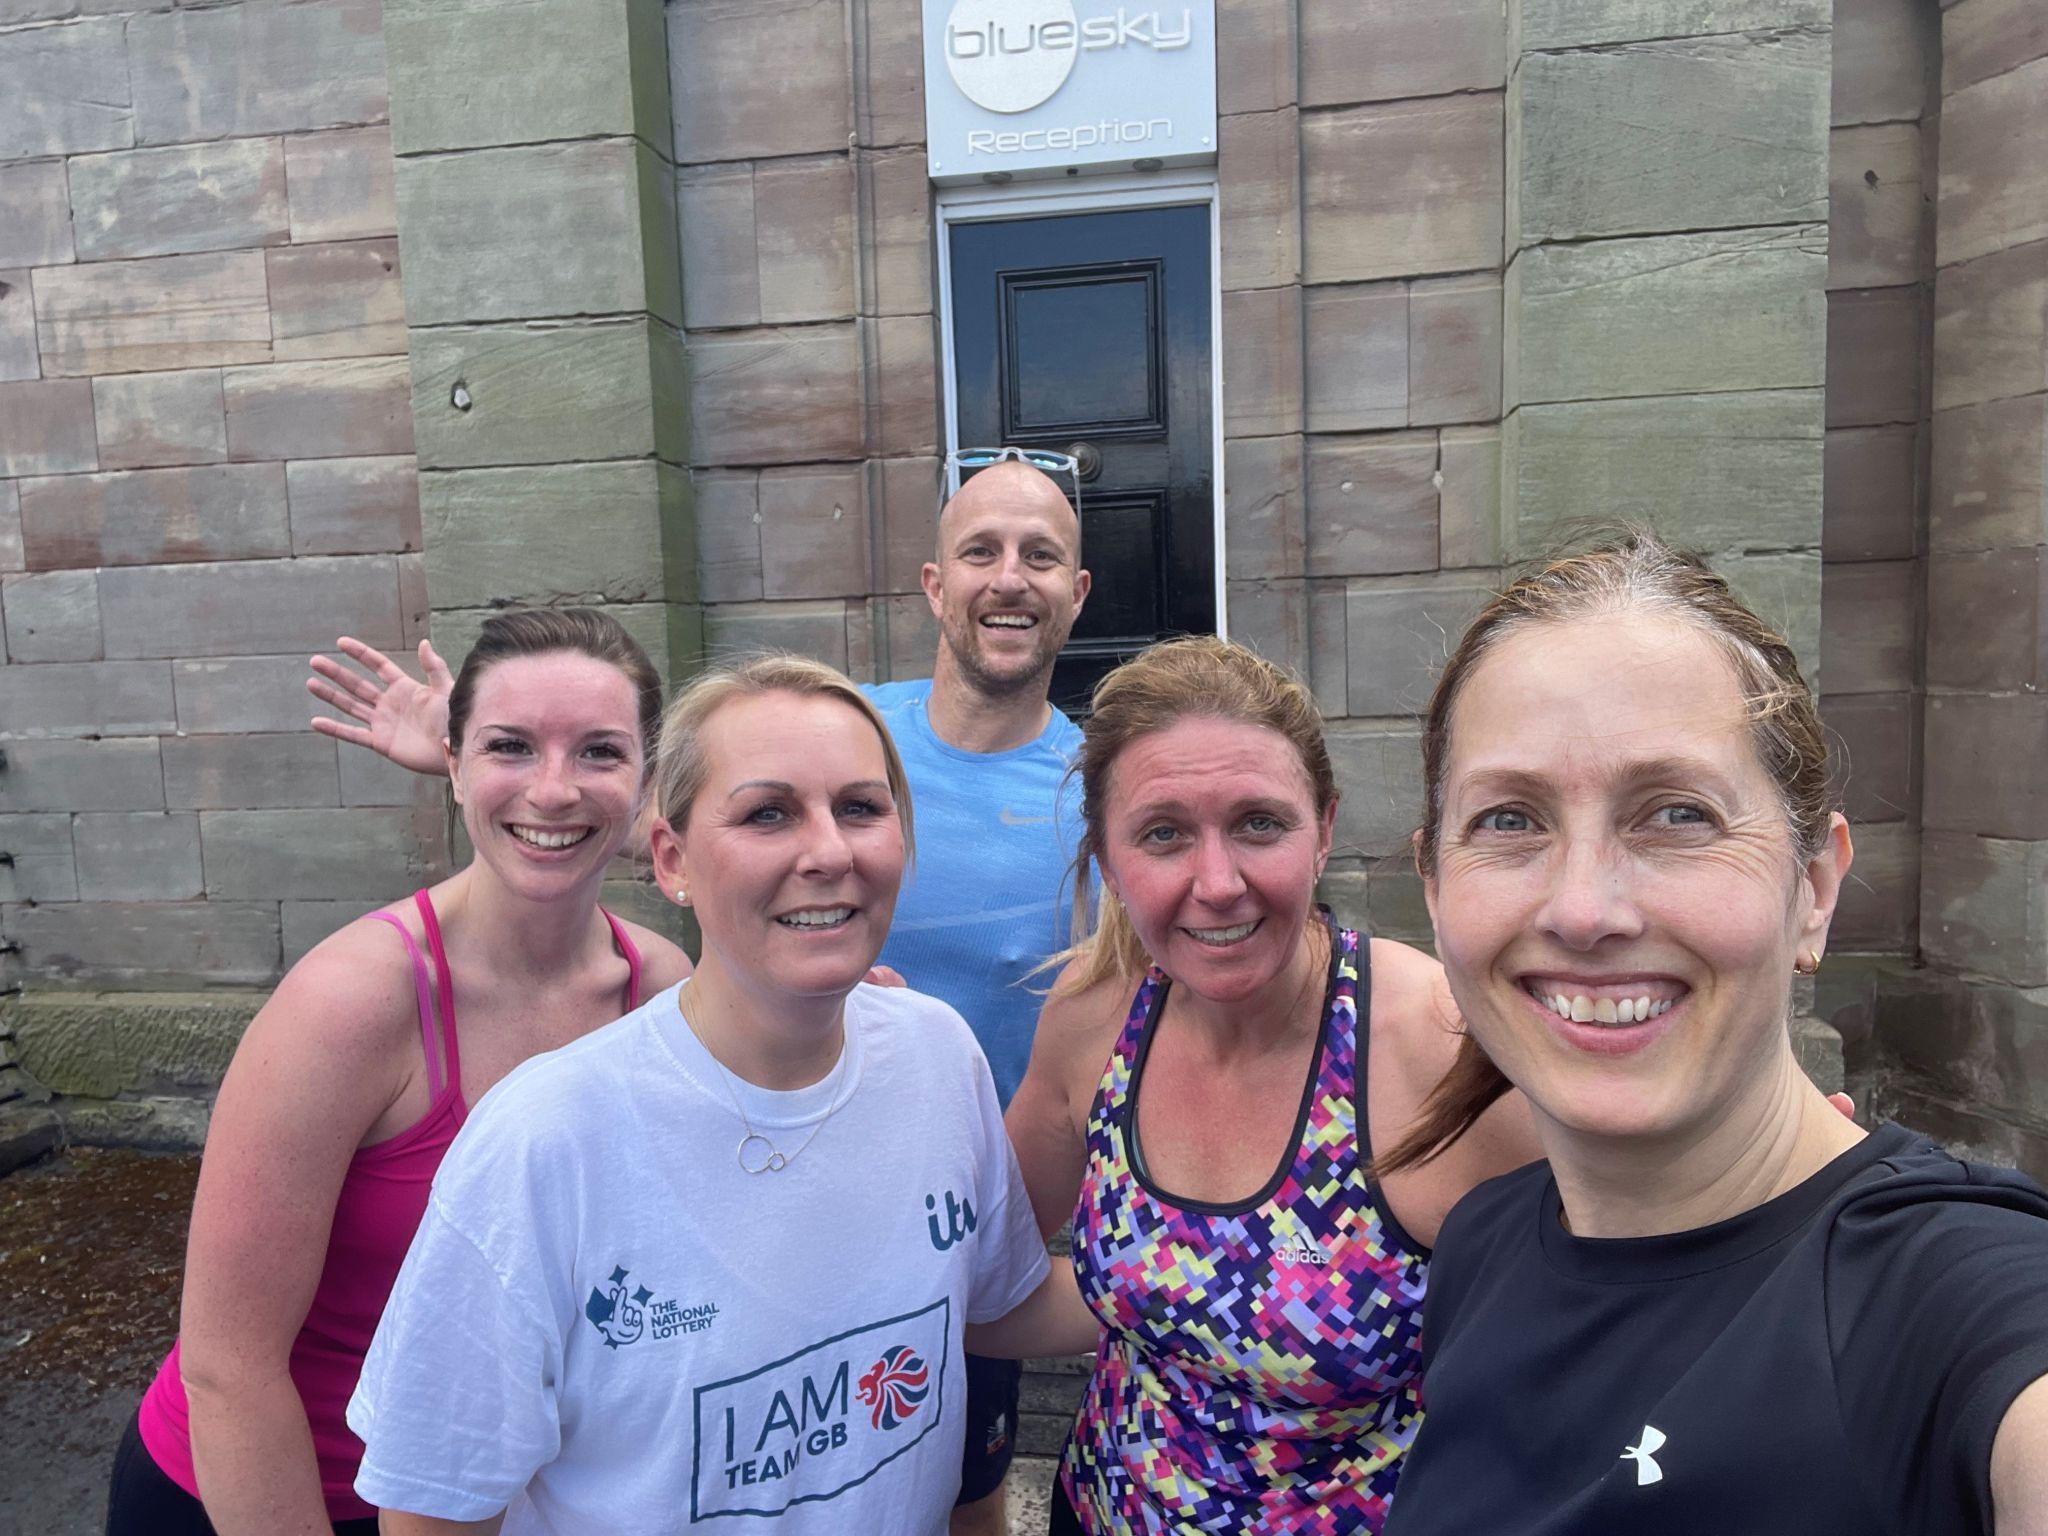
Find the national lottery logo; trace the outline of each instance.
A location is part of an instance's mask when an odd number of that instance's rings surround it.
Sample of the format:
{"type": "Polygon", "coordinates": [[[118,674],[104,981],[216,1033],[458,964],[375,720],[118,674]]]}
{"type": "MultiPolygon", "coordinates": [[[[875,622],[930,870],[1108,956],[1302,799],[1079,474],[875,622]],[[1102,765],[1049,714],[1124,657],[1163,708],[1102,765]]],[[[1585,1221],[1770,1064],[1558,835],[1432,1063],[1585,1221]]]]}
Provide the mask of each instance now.
{"type": "Polygon", "coordinates": [[[871,1426],[883,1430],[894,1430],[916,1415],[930,1395],[930,1375],[924,1359],[907,1345],[900,1345],[889,1350],[858,1379],[857,1394],[860,1401],[869,1407],[871,1426]]]}

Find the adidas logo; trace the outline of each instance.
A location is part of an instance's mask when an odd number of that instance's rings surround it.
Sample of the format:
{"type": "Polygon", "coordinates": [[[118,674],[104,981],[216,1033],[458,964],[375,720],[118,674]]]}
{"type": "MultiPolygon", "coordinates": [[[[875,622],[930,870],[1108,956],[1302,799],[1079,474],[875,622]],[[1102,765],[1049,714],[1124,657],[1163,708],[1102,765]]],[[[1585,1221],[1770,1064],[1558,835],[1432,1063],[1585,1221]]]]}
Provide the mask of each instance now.
{"type": "Polygon", "coordinates": [[[1311,1243],[1304,1237],[1297,1234],[1273,1250],[1272,1261],[1277,1264],[1281,1263],[1319,1267],[1326,1267],[1330,1262],[1330,1254],[1320,1245],[1311,1243]]]}

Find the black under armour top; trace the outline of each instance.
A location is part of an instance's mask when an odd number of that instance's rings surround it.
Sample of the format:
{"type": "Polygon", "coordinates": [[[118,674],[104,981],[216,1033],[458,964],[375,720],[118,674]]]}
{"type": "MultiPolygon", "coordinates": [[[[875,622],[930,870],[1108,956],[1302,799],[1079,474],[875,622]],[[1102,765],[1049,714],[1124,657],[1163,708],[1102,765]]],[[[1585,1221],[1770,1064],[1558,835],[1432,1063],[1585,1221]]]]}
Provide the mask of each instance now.
{"type": "Polygon", "coordinates": [[[1563,1227],[1557,1186],[1542,1162],[1482,1185],[1452,1210],[1436,1245],[1423,1331],[1425,1421],[1396,1496],[1389,1536],[1925,1536],[1991,1532],[1989,1462],[1996,1429],[2014,1397],[2048,1370],[2048,1193],[2020,1174],[1959,1161],[1918,1134],[1887,1124],[1788,1193],[1722,1224],[1643,1239],[1577,1239],[1563,1227]]]}

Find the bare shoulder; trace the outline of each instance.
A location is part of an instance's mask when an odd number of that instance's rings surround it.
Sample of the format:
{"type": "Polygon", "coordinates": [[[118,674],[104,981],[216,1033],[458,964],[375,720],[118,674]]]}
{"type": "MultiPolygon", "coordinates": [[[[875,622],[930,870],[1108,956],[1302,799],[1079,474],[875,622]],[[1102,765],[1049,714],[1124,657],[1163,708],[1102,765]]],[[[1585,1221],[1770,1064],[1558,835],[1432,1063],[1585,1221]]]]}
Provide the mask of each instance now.
{"type": "Polygon", "coordinates": [[[640,924],[621,918],[616,919],[641,956],[642,974],[641,995],[643,999],[653,996],[692,974],[693,964],[684,950],[670,939],[640,924]]]}
{"type": "Polygon", "coordinates": [[[1462,1036],[1460,1016],[1439,962],[1412,946],[1374,937],[1370,942],[1372,988],[1368,1028],[1375,1042],[1376,1059],[1390,1064],[1426,1091],[1450,1068],[1462,1036]]]}
{"type": "Polygon", "coordinates": [[[1058,1084],[1066,1097],[1091,1097],[1137,984],[1135,977],[1113,976],[1086,986],[1078,985],[1079,962],[1071,962],[1061,973],[1042,1006],[1033,1047],[1032,1070],[1058,1084]]]}
{"type": "Polygon", "coordinates": [[[288,1039],[295,1052],[334,1053],[358,1059],[366,1053],[380,1055],[407,1050],[419,1034],[419,998],[413,968],[403,942],[387,923],[365,917],[350,923],[319,943],[287,972],[251,1027],[252,1034],[263,1025],[267,1034],[288,1039]]]}

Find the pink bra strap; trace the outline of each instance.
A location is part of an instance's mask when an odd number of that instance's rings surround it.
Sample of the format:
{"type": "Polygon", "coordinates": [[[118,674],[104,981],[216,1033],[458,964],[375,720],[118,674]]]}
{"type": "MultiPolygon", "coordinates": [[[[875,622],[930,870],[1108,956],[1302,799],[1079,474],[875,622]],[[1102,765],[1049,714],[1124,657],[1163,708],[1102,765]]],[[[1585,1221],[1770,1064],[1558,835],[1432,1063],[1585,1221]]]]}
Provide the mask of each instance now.
{"type": "Polygon", "coordinates": [[[627,961],[629,968],[629,975],[626,992],[625,1012],[633,1012],[639,1005],[642,958],[621,922],[607,910],[600,907],[600,911],[609,925],[617,948],[627,961]]]}
{"type": "Polygon", "coordinates": [[[387,923],[399,934],[412,966],[424,1055],[427,1065],[430,1099],[439,1097],[441,1090],[439,1067],[432,1032],[432,1022],[437,1013],[432,987],[425,961],[409,931],[395,915],[380,911],[368,914],[371,918],[387,923]]]}
{"type": "Polygon", "coordinates": [[[442,936],[433,906],[426,889],[415,892],[414,901],[420,914],[438,979],[444,1056],[449,1084],[459,1087],[461,1076],[452,980],[442,936]]]}

